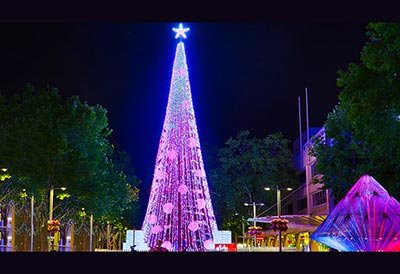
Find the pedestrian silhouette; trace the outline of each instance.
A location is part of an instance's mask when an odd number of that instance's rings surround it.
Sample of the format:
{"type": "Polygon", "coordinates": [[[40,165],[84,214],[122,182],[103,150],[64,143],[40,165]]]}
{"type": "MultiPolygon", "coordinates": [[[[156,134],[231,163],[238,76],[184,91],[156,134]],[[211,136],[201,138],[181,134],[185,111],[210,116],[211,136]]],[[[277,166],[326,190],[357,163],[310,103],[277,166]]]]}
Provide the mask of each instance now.
{"type": "Polygon", "coordinates": [[[161,241],[163,240],[157,240],[156,243],[157,244],[153,247],[151,247],[150,252],[168,252],[168,249],[162,246],[161,246],[163,242],[161,241]]]}

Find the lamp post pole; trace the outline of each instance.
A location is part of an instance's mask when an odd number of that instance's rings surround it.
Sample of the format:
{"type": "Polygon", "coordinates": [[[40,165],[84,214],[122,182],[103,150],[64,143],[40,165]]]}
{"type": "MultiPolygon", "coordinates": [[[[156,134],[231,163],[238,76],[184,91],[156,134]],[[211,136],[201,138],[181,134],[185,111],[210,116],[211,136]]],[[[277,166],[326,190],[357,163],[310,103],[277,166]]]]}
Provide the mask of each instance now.
{"type": "MultiPolygon", "coordinates": [[[[253,227],[256,228],[256,204],[257,203],[253,202],[253,227]]],[[[254,234],[254,248],[256,248],[257,244],[257,236],[258,235],[254,234]]]]}
{"type": "Polygon", "coordinates": [[[30,230],[31,234],[30,239],[31,240],[30,245],[30,249],[32,253],[34,250],[34,197],[32,194],[31,199],[31,232],[30,230]]]}
{"type": "MultiPolygon", "coordinates": [[[[281,216],[281,190],[279,186],[276,186],[275,191],[276,189],[277,205],[277,216],[279,220],[281,216]]],[[[279,252],[282,252],[281,233],[281,228],[279,224],[278,231],[278,236],[279,252]]],[[[268,191],[271,190],[271,189],[272,188],[268,187],[263,188],[268,191]]],[[[284,189],[290,191],[292,190],[292,188],[288,187],[284,189]]]]}
{"type": "MultiPolygon", "coordinates": [[[[252,205],[253,209],[253,226],[255,230],[256,227],[256,206],[259,205],[261,206],[265,204],[264,203],[260,203],[258,204],[254,202],[252,204],[246,203],[244,203],[245,206],[249,206],[252,205]]],[[[257,242],[257,236],[258,235],[254,234],[254,248],[256,248],[257,242]]]]}
{"type": "MultiPolygon", "coordinates": [[[[53,209],[54,191],[54,187],[55,186],[51,185],[49,195],[49,221],[51,222],[53,219],[53,209]]],[[[53,232],[51,231],[49,231],[49,251],[52,251],[53,247],[53,241],[52,236],[53,238],[53,232]]]]}
{"type": "Polygon", "coordinates": [[[242,244],[244,247],[245,239],[245,234],[244,230],[245,232],[244,223],[244,218],[242,215],[241,219],[242,217],[242,244]]]}
{"type": "MultiPolygon", "coordinates": [[[[54,194],[54,190],[57,189],[66,190],[66,187],[54,188],[54,186],[52,185],[50,186],[49,195],[49,220],[50,222],[53,221],[53,208],[54,194]]],[[[49,245],[48,249],[49,251],[53,251],[53,243],[54,239],[52,239],[54,233],[51,230],[49,233],[49,245]]]]}
{"type": "Polygon", "coordinates": [[[49,203],[49,220],[52,221],[53,219],[53,208],[54,192],[54,187],[52,184],[50,188],[49,203]]]}
{"type": "Polygon", "coordinates": [[[89,247],[89,251],[92,251],[92,245],[93,245],[92,241],[93,235],[93,214],[91,214],[90,217],[90,234],[89,238],[90,242],[89,247]]]}
{"type": "MultiPolygon", "coordinates": [[[[281,211],[281,197],[280,188],[278,187],[276,188],[277,198],[277,213],[278,219],[280,219],[281,211]]],[[[278,230],[279,246],[279,252],[282,252],[281,234],[281,231],[280,226],[278,230]]]]}

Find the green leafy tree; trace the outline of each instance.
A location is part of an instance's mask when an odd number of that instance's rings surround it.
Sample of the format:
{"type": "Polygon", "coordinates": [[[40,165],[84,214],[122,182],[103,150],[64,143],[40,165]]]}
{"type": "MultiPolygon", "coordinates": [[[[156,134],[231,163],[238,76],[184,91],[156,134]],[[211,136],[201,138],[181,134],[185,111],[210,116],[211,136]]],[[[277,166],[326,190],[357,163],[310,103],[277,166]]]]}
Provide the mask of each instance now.
{"type": "MultiPolygon", "coordinates": [[[[112,131],[108,128],[107,111],[99,105],[92,106],[80,101],[79,97],[73,96],[63,100],[57,88],[40,89],[36,90],[32,85],[28,85],[22,94],[15,94],[9,99],[4,96],[0,96],[0,114],[2,118],[0,122],[0,166],[7,168],[12,180],[20,183],[14,187],[24,188],[29,195],[33,195],[38,202],[47,201],[50,186],[57,188],[62,186],[67,187],[66,193],[62,194],[57,191],[53,216],[67,220],[73,219],[78,220],[79,212],[82,208],[91,213],[95,218],[103,216],[117,217],[121,215],[130,201],[129,190],[127,186],[127,175],[112,162],[113,149],[108,138],[112,131]]],[[[41,211],[44,218],[48,218],[48,204],[44,202],[41,211]]]]}
{"type": "Polygon", "coordinates": [[[127,206],[122,215],[125,222],[125,226],[129,228],[140,227],[140,222],[139,217],[140,213],[139,195],[139,185],[141,184],[141,180],[139,180],[135,174],[135,169],[131,163],[131,158],[129,154],[125,151],[121,151],[116,149],[113,156],[113,161],[115,164],[117,169],[123,172],[127,177],[126,183],[128,190],[128,197],[127,206]]]}
{"type": "Polygon", "coordinates": [[[252,209],[243,205],[245,203],[262,202],[266,205],[273,205],[276,201],[276,193],[265,191],[263,188],[267,186],[273,187],[277,185],[281,187],[289,186],[294,187],[300,183],[296,178],[292,162],[291,142],[280,133],[272,134],[264,138],[251,137],[249,129],[239,132],[235,138],[230,138],[225,142],[225,146],[219,150],[217,160],[218,165],[209,172],[210,181],[213,204],[218,217],[217,220],[225,229],[229,229],[240,235],[242,230],[240,216],[246,216],[245,218],[252,216],[252,209]],[[231,219],[233,215],[239,216],[238,220],[231,219]]]}
{"type": "Polygon", "coordinates": [[[400,107],[400,81],[399,77],[400,65],[400,23],[368,23],[366,33],[369,39],[364,46],[361,53],[361,60],[360,64],[350,63],[346,71],[338,70],[337,86],[342,89],[338,96],[339,102],[333,111],[329,113],[325,125],[327,142],[321,139],[315,141],[314,148],[309,153],[317,157],[316,171],[324,175],[321,179],[327,189],[332,187],[336,202],[340,200],[363,174],[369,174],[381,183],[389,192],[394,197],[400,198],[400,176],[398,172],[400,164],[400,125],[399,121],[400,107]]]}

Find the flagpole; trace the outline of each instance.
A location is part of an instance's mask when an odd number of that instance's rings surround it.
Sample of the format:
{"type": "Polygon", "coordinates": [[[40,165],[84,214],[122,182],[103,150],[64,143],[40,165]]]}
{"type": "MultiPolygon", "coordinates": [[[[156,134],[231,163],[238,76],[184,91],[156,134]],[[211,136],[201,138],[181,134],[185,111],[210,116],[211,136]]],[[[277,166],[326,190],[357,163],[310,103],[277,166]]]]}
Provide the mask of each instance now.
{"type": "Polygon", "coordinates": [[[300,96],[298,96],[298,103],[299,121],[299,148],[300,154],[301,168],[303,168],[304,167],[303,162],[303,157],[302,140],[302,132],[301,115],[301,109],[300,96]]]}
{"type": "MultiPolygon", "coordinates": [[[[307,148],[306,146],[307,152],[307,164],[308,168],[310,168],[309,165],[310,157],[308,154],[309,140],[309,125],[308,106],[308,92],[307,87],[305,87],[306,105],[306,117],[307,135],[307,148]]],[[[311,200],[310,195],[310,191],[309,187],[310,181],[309,182],[306,178],[306,182],[307,200],[307,214],[309,217],[310,213],[310,204],[311,200]]],[[[311,176],[311,173],[310,174],[311,176]]],[[[307,179],[307,176],[306,177],[307,179]]],[[[311,181],[311,178],[310,179],[311,181]]]]}

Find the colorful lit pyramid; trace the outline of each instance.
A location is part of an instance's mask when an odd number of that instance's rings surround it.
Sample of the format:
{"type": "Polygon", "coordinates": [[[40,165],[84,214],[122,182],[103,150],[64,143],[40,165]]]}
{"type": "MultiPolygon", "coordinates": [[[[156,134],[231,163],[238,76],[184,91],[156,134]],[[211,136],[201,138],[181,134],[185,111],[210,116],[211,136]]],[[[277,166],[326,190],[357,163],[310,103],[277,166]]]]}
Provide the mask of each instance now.
{"type": "Polygon", "coordinates": [[[348,192],[346,195],[336,206],[321,225],[317,228],[311,236],[312,239],[340,251],[370,251],[374,252],[385,251],[400,251],[400,204],[395,198],[391,197],[385,189],[372,177],[368,175],[363,175],[348,192]]]}

